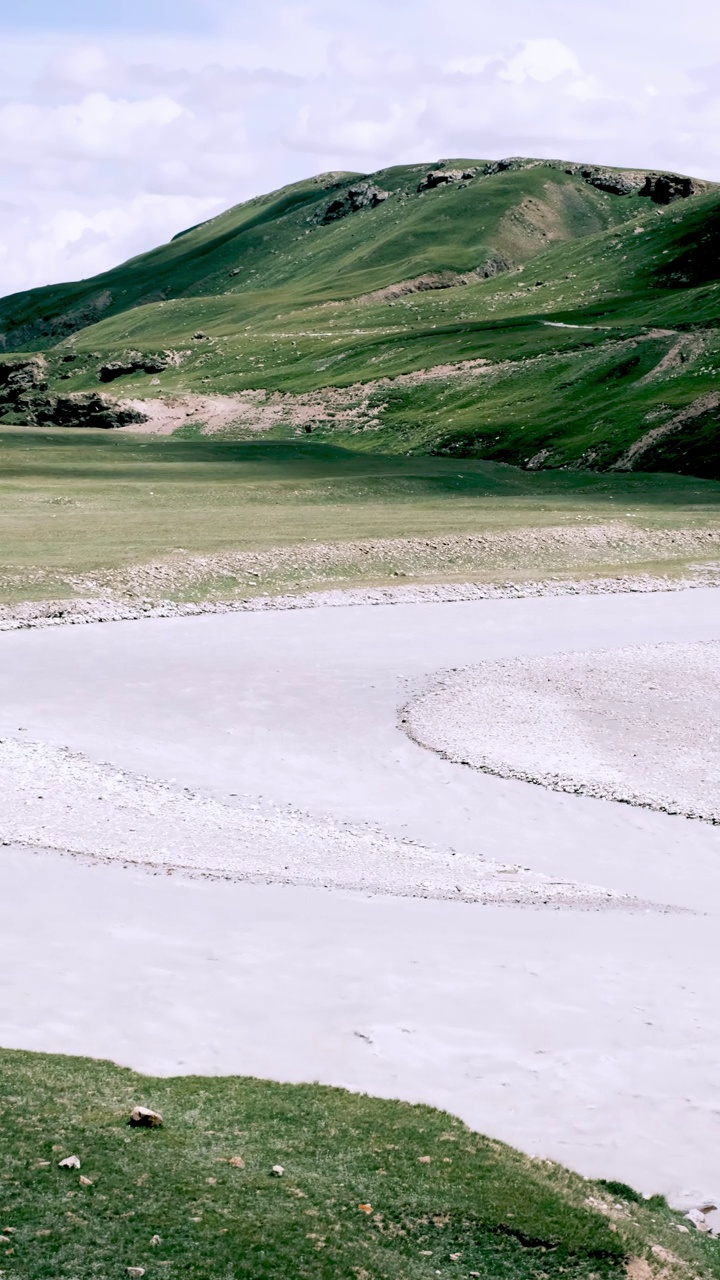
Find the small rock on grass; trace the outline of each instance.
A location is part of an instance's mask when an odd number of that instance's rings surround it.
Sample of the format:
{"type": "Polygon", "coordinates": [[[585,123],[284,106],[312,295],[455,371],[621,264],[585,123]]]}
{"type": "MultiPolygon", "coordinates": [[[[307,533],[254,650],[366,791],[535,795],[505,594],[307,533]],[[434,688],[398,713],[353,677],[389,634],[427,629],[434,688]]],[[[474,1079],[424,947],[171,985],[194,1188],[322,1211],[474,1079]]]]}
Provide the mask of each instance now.
{"type": "Polygon", "coordinates": [[[156,1247],[160,1245],[162,1241],[160,1235],[156,1234],[151,1238],[149,1243],[151,1247],[156,1247]]]}
{"type": "Polygon", "coordinates": [[[146,1107],[138,1106],[133,1109],[128,1123],[134,1127],[143,1127],[148,1128],[161,1127],[163,1123],[163,1118],[161,1114],[146,1107]]]}
{"type": "Polygon", "coordinates": [[[229,1164],[233,1167],[243,1169],[241,1168],[245,1168],[245,1163],[244,1159],[240,1156],[234,1156],[229,1160],[229,1164]]]}
{"type": "Polygon", "coordinates": [[[88,1187],[92,1186],[93,1184],[92,1180],[81,1174],[79,1181],[81,1186],[88,1187]]]}
{"type": "Polygon", "coordinates": [[[58,1168],[69,1169],[80,1169],[81,1165],[80,1159],[75,1155],[71,1155],[58,1162],[58,1168]]]}
{"type": "Polygon", "coordinates": [[[126,1270],[127,1275],[135,1280],[135,1279],[140,1280],[145,1274],[145,1269],[141,1267],[128,1267],[126,1270]]]}
{"type": "Polygon", "coordinates": [[[699,1232],[708,1232],[710,1228],[703,1213],[697,1209],[692,1209],[685,1215],[685,1219],[691,1222],[699,1232]]]}
{"type": "Polygon", "coordinates": [[[283,1176],[285,1170],[282,1165],[277,1164],[272,1167],[271,1172],[272,1176],[279,1177],[283,1176]]]}

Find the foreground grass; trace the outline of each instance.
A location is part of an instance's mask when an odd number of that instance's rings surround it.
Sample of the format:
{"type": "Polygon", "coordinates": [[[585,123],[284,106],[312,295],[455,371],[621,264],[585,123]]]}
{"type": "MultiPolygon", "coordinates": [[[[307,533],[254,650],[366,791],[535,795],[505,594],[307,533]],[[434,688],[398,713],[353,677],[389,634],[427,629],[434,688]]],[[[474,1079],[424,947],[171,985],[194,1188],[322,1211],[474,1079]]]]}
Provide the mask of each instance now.
{"type": "Polygon", "coordinates": [[[604,1280],[625,1275],[630,1259],[647,1258],[647,1267],[635,1275],[720,1276],[720,1243],[676,1229],[683,1220],[658,1197],[645,1201],[620,1184],[593,1184],[549,1162],[534,1159],[474,1133],[455,1118],[429,1108],[360,1096],[316,1085],[291,1086],[240,1078],[148,1079],[108,1063],[1,1050],[0,1095],[3,1138],[0,1171],[0,1272],[6,1280],[104,1280],[140,1266],[149,1275],[197,1280],[268,1279],[424,1280],[426,1276],[548,1279],[557,1276],[604,1280]],[[128,1128],[129,1111],[138,1103],[162,1110],[165,1124],[159,1131],[128,1128]],[[72,1154],[81,1158],[81,1171],[59,1169],[59,1161],[72,1154]],[[281,1178],[271,1174],[277,1164],[285,1168],[281,1178]]]}
{"type": "MultiPolygon", "coordinates": [[[[392,582],[399,576],[442,582],[497,576],[524,578],[558,572],[587,573],[684,568],[682,559],[646,564],[646,552],[632,553],[632,530],[716,530],[720,496],[719,483],[664,475],[604,475],[569,471],[535,473],[481,460],[363,454],[313,441],[262,440],[246,442],[207,436],[194,440],[97,432],[10,428],[0,431],[0,599],[7,602],[94,593],[94,575],[121,573],[131,566],[159,560],[179,564],[191,557],[282,548],[301,548],[378,539],[416,539],[561,527],[577,528],[620,521],[628,532],[620,560],[578,547],[571,564],[556,562],[550,549],[542,557],[531,542],[516,559],[439,560],[428,569],[397,548],[377,559],[356,554],[335,568],[304,564],[300,553],[288,564],[280,557],[272,573],[262,567],[262,591],[301,590],[309,586],[392,582]]],[[[194,599],[213,592],[248,591],[248,581],[222,583],[209,564],[206,581],[194,574],[194,599]]]]}

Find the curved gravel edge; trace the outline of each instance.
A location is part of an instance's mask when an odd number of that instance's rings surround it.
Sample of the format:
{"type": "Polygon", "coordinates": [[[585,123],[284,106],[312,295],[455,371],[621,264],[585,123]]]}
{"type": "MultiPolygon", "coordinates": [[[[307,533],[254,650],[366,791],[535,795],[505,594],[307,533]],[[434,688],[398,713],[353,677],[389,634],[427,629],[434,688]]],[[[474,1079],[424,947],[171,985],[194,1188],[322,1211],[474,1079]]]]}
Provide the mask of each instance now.
{"type": "Polygon", "coordinates": [[[674,592],[718,586],[718,573],[700,572],[691,577],[673,578],[664,576],[636,575],[568,580],[550,579],[526,582],[409,585],[381,588],[351,588],[310,592],[296,595],[286,594],[248,597],[239,600],[190,603],[144,599],[127,600],[110,598],[69,599],[50,601],[32,601],[13,606],[0,605],[0,632],[58,626],[65,626],[139,620],[149,618],[177,618],[274,610],[283,611],[327,607],[373,606],[420,603],[447,603],[484,600],[639,593],[674,592]]]}
{"type": "Polygon", "coordinates": [[[369,824],[345,822],[269,803],[256,796],[233,796],[227,801],[93,761],[78,753],[44,743],[0,739],[0,784],[5,799],[0,820],[0,845],[72,855],[94,862],[113,862],[166,874],[176,871],[195,877],[360,891],[374,895],[446,899],[483,904],[584,910],[671,911],[675,908],[647,902],[599,886],[562,880],[521,867],[454,853],[390,835],[369,824]]]}
{"type": "MultiPolygon", "coordinates": [[[[472,744],[462,751],[446,748],[430,738],[417,723],[416,716],[421,707],[426,708],[429,700],[437,698],[453,686],[458,690],[479,669],[486,671],[494,667],[506,673],[516,663],[527,662],[526,658],[488,662],[460,670],[436,673],[423,689],[406,702],[398,712],[398,728],[418,746],[450,762],[496,777],[533,784],[558,792],[618,803],[716,826],[720,826],[720,815],[715,808],[701,810],[665,796],[640,791],[608,781],[600,782],[538,768],[529,770],[481,752],[472,744]]],[[[635,648],[641,653],[644,646],[625,646],[623,653],[635,648]]],[[[577,652],[574,657],[586,656],[577,652]]]]}

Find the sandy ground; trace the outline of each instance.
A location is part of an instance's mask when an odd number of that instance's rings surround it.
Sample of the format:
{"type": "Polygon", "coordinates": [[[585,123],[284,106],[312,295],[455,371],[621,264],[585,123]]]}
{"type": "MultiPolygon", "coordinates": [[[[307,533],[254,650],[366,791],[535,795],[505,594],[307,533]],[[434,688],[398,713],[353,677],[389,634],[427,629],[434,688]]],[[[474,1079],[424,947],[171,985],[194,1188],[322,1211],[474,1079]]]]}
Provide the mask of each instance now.
{"type": "Polygon", "coordinates": [[[720,1011],[717,1004],[720,829],[707,823],[539,787],[457,766],[411,741],[397,726],[398,711],[440,670],[567,652],[716,641],[720,638],[720,591],[697,589],[684,593],[562,597],[266,612],[7,632],[0,637],[0,736],[3,748],[3,886],[7,907],[0,942],[0,1043],[105,1056],[154,1072],[250,1072],[282,1079],[315,1079],[448,1106],[480,1129],[590,1174],[619,1178],[685,1203],[720,1192],[720,1011]],[[220,853],[241,873],[267,849],[266,879],[277,879],[272,837],[286,822],[316,832],[323,858],[350,840],[349,859],[405,858],[404,872],[440,874],[452,862],[501,878],[500,863],[564,885],[588,886],[671,909],[576,910],[569,898],[554,908],[469,902],[376,889],[209,880],[171,871],[193,848],[202,862],[231,830],[220,853]],[[132,826],[142,826],[146,854],[165,868],[152,874],[124,863],[132,826]],[[38,849],[57,833],[59,850],[87,841],[78,858],[38,849]]]}
{"type": "Polygon", "coordinates": [[[411,702],[401,715],[401,723],[415,740],[452,760],[504,776],[535,782],[561,790],[615,800],[720,823],[720,643],[705,642],[696,644],[666,644],[615,649],[602,653],[559,653],[549,657],[486,663],[469,670],[445,676],[433,689],[411,702]]]}

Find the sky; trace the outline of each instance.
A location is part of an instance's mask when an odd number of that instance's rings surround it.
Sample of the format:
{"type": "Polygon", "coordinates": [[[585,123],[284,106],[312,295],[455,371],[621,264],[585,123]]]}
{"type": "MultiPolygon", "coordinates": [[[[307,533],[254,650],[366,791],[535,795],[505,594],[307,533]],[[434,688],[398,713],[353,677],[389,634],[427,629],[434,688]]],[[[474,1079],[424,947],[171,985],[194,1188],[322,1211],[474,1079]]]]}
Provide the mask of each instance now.
{"type": "Polygon", "coordinates": [[[92,276],[241,201],[312,174],[336,169],[369,172],[390,164],[524,155],[678,171],[720,181],[720,7],[715,0],[483,0],[98,0],[0,0],[0,295],[44,284],[92,276]]]}

